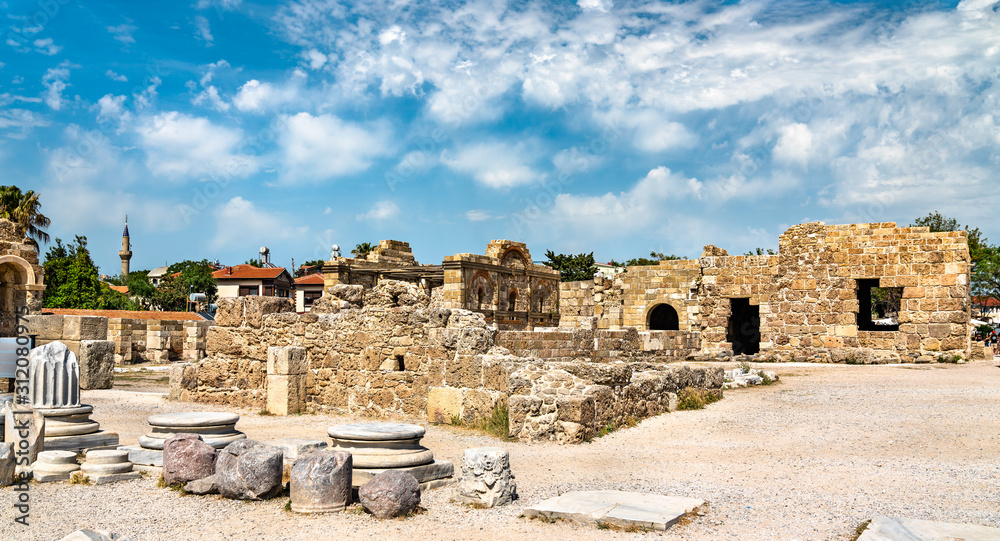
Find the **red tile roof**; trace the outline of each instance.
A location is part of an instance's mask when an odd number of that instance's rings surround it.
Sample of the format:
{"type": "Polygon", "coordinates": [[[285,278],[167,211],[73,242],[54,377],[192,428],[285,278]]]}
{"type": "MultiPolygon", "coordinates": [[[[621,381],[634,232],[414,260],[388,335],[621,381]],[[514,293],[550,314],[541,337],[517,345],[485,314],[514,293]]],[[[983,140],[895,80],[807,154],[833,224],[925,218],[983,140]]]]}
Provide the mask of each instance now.
{"type": "Polygon", "coordinates": [[[287,272],[283,267],[271,268],[261,268],[246,264],[241,264],[229,267],[213,272],[213,276],[218,280],[223,279],[272,279],[277,278],[282,273],[287,272]]]}
{"type": "Polygon", "coordinates": [[[124,294],[128,294],[129,290],[128,286],[127,286],[108,285],[110,289],[118,292],[124,294]]]}
{"type": "Polygon", "coordinates": [[[295,280],[295,285],[324,285],[324,280],[322,273],[314,273],[299,278],[295,280]]]}
{"type": "MultiPolygon", "coordinates": [[[[985,298],[985,305],[988,307],[996,307],[1000,306],[1000,300],[992,297],[987,297],[989,298],[985,298]]],[[[984,297],[977,296],[972,298],[972,302],[973,306],[982,306],[984,303],[984,297]]]]}
{"type": "Polygon", "coordinates": [[[205,319],[195,312],[178,312],[144,311],[106,310],[87,310],[77,309],[43,308],[43,314],[69,315],[86,316],[99,316],[111,318],[124,318],[150,320],[195,321],[201,321],[205,319]]]}

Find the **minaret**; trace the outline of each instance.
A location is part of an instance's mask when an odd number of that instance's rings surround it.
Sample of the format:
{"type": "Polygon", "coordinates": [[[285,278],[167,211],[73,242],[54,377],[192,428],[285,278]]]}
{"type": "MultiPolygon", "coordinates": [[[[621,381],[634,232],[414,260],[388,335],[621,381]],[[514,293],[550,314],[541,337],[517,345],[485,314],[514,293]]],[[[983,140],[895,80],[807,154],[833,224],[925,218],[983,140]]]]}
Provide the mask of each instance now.
{"type": "Polygon", "coordinates": [[[118,252],[122,262],[121,273],[121,277],[123,281],[127,280],[129,269],[129,264],[132,254],[130,247],[130,241],[126,215],[124,232],[122,238],[122,250],[118,252]]]}

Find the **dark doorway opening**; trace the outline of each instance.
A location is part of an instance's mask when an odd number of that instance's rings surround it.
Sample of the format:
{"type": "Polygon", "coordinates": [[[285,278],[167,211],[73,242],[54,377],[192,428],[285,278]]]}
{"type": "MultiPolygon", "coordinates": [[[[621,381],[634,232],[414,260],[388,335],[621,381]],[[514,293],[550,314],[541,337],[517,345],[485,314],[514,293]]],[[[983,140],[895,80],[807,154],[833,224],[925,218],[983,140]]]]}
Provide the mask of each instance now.
{"type": "Polygon", "coordinates": [[[857,279],[857,296],[859,303],[859,310],[857,316],[858,329],[862,331],[899,331],[898,314],[901,303],[903,287],[879,287],[879,279],[857,279]]]}
{"type": "Polygon", "coordinates": [[[727,341],[732,344],[734,355],[745,354],[749,355],[758,353],[760,349],[760,327],[759,306],[751,306],[748,298],[730,298],[731,312],[727,330],[727,341]]]}
{"type": "Polygon", "coordinates": [[[668,304],[661,304],[653,308],[649,315],[649,319],[648,326],[649,330],[663,330],[674,331],[679,330],[679,318],[675,309],[668,304]]]}

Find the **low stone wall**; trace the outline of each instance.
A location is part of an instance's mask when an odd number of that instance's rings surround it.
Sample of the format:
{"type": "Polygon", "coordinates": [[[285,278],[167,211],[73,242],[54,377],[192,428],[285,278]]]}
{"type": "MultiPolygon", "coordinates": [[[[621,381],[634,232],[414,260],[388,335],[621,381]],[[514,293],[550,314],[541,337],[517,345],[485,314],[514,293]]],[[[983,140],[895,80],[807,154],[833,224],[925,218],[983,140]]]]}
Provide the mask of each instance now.
{"type": "MultiPolygon", "coordinates": [[[[43,314],[28,316],[29,334],[35,335],[37,346],[60,340],[79,357],[81,340],[107,340],[113,342],[114,362],[122,364],[148,361],[155,362],[169,362],[183,359],[196,360],[204,357],[206,332],[214,322],[202,320],[185,320],[143,317],[110,317],[94,315],[43,314]]],[[[99,313],[152,314],[139,312],[99,311],[99,313]]]]}
{"type": "Polygon", "coordinates": [[[551,361],[568,361],[582,359],[594,362],[607,362],[618,359],[666,360],[682,360],[697,351],[699,344],[697,333],[682,331],[638,331],[634,329],[614,330],[601,330],[554,328],[537,328],[531,331],[502,331],[497,334],[496,341],[497,345],[511,350],[515,355],[540,358],[551,361]]]}

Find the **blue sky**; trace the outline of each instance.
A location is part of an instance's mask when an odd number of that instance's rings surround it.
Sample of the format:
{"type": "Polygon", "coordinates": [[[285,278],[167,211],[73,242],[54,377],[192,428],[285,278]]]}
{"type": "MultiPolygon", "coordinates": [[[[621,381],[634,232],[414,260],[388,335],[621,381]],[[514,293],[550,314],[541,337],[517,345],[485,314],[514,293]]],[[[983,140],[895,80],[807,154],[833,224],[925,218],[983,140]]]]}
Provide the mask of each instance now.
{"type": "Polygon", "coordinates": [[[506,238],[527,242],[536,260],[546,252],[594,252],[597,260],[625,259],[659,251],[695,258],[708,242],[738,254],[758,246],[775,248],[779,233],[799,222],[910,221],[935,209],[978,227],[994,242],[1000,241],[998,178],[1000,167],[1000,5],[992,0],[890,3],[810,2],[614,2],[607,0],[446,3],[375,1],[356,4],[315,0],[271,4],[234,0],[176,2],[5,2],[0,60],[0,167],[3,183],[40,191],[53,238],[86,235],[101,271],[115,274],[123,219],[128,214],[136,269],[201,257],[242,264],[266,244],[279,266],[327,256],[333,242],[347,248],[388,238],[409,241],[419,261],[430,264],[458,252],[482,253],[489,239],[506,238]]]}

